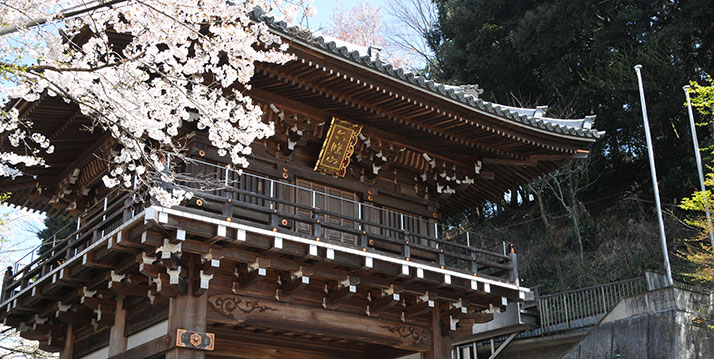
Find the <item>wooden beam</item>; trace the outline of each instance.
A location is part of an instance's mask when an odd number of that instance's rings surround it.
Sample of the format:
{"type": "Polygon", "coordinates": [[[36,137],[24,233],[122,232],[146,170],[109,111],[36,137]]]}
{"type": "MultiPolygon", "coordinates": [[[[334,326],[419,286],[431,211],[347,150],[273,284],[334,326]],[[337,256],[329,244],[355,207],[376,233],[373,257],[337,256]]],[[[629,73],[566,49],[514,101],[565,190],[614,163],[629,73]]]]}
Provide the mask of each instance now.
{"type": "Polygon", "coordinates": [[[431,338],[426,328],[416,325],[382,319],[371,318],[361,314],[325,310],[320,307],[311,307],[265,299],[259,299],[247,296],[224,294],[216,294],[208,297],[209,309],[207,315],[208,322],[232,325],[244,325],[317,335],[327,335],[345,340],[378,344],[411,350],[428,350],[431,346],[431,338]]]}
{"type": "MultiPolygon", "coordinates": [[[[200,274],[201,260],[199,256],[194,255],[189,258],[188,269],[187,294],[182,294],[170,299],[169,314],[168,320],[169,326],[168,331],[170,336],[172,336],[172,343],[176,342],[176,334],[179,329],[204,333],[206,332],[207,291],[198,296],[190,294],[195,292],[195,286],[198,282],[197,278],[200,274]]],[[[165,359],[204,359],[206,351],[172,346],[166,354],[165,359]]]]}
{"type": "Polygon", "coordinates": [[[113,281],[108,282],[108,288],[115,293],[128,296],[132,296],[145,297],[148,292],[148,287],[143,285],[121,282],[113,281]]]}
{"type": "Polygon", "coordinates": [[[123,306],[125,298],[124,295],[117,295],[114,317],[114,323],[110,330],[110,336],[108,354],[110,357],[125,352],[127,347],[127,338],[124,334],[126,321],[126,311],[123,306]]]}
{"type": "Polygon", "coordinates": [[[450,359],[451,341],[449,337],[442,335],[442,317],[441,308],[442,304],[439,302],[432,312],[431,328],[432,338],[432,345],[428,351],[422,353],[422,359],[450,359]]]}
{"type": "Polygon", "coordinates": [[[64,340],[64,347],[60,355],[60,359],[73,359],[73,349],[74,339],[73,330],[73,326],[71,323],[66,325],[65,337],[64,340]]]}

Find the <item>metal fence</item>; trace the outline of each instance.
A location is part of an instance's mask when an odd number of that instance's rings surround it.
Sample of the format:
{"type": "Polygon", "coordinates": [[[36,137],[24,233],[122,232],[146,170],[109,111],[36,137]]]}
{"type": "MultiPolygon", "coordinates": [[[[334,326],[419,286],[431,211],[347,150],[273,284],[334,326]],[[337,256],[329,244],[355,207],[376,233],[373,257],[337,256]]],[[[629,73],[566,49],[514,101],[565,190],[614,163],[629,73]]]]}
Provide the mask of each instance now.
{"type": "Polygon", "coordinates": [[[644,277],[640,277],[601,285],[594,286],[548,295],[541,296],[536,299],[540,318],[540,327],[523,333],[520,337],[528,337],[566,330],[575,329],[594,325],[619,302],[622,298],[647,291],[647,285],[644,277]]]}

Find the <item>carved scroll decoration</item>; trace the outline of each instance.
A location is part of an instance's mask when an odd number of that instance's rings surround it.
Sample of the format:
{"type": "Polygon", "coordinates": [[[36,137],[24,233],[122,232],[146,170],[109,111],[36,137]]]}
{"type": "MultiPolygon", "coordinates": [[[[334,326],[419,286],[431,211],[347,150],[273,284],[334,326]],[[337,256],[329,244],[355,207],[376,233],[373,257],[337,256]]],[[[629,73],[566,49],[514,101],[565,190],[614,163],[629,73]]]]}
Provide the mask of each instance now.
{"type": "Polygon", "coordinates": [[[429,337],[428,332],[425,330],[417,327],[406,325],[380,325],[380,328],[386,329],[390,332],[399,335],[402,339],[406,339],[411,338],[415,344],[426,344],[429,337]]]}
{"type": "Polygon", "coordinates": [[[215,311],[233,319],[240,319],[240,313],[249,314],[255,311],[261,313],[268,311],[276,311],[278,310],[267,305],[261,305],[258,301],[234,295],[215,295],[208,298],[208,302],[215,311]]]}

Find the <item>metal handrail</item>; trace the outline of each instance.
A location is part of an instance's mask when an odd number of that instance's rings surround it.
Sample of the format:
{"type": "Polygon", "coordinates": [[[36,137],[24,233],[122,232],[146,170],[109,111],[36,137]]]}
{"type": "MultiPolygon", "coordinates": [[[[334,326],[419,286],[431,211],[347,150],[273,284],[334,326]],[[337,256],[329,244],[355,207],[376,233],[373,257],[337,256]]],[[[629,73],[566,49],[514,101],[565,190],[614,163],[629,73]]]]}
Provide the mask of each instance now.
{"type": "MultiPolygon", "coordinates": [[[[271,186],[275,184],[302,191],[306,191],[310,193],[335,199],[340,201],[349,203],[357,207],[368,208],[387,213],[402,216],[407,219],[429,222],[424,218],[375,206],[367,203],[352,200],[297,185],[267,177],[245,172],[241,170],[234,169],[229,166],[222,166],[195,158],[189,158],[181,156],[183,160],[190,163],[197,163],[218,169],[218,170],[231,171],[236,174],[268,182],[271,186]]],[[[503,254],[475,247],[471,245],[471,238],[477,238],[478,234],[460,229],[450,229],[445,225],[436,222],[432,222],[436,228],[441,228],[435,232],[444,235],[448,235],[459,231],[455,238],[463,236],[465,240],[466,245],[453,241],[443,242],[449,245],[466,250],[472,251],[505,260],[509,259],[505,252],[505,241],[503,254]]],[[[249,193],[253,197],[273,201],[277,198],[265,196],[255,193],[249,193]]],[[[212,181],[212,185],[220,185],[228,187],[230,181],[226,179],[223,185],[212,181]]],[[[434,238],[428,238],[442,242],[437,234],[434,238]]],[[[350,220],[363,220],[365,219],[352,218],[350,220]]],[[[378,225],[373,223],[367,225],[378,225]]],[[[397,228],[389,228],[395,230],[397,228]]],[[[175,174],[180,176],[182,174],[175,174]]],[[[346,215],[339,215],[343,217],[346,215]]],[[[292,205],[298,205],[293,203],[292,205]]]]}
{"type": "Polygon", "coordinates": [[[540,317],[540,327],[533,331],[525,333],[521,336],[541,335],[546,333],[592,326],[603,316],[609,312],[622,298],[647,291],[645,277],[639,277],[605,284],[598,285],[537,297],[536,301],[540,317]]]}
{"type": "Polygon", "coordinates": [[[72,221],[53,234],[50,238],[53,238],[53,246],[34,259],[34,255],[45,243],[41,243],[14,263],[14,272],[7,282],[3,283],[2,293],[15,290],[18,286],[23,287],[25,282],[32,282],[34,277],[47,265],[53,266],[50,262],[55,260],[62,261],[69,259],[75,255],[67,252],[66,256],[62,256],[62,251],[66,251],[87,241],[87,235],[94,234],[92,231],[111,223],[123,210],[116,211],[123,199],[128,198],[128,194],[123,196],[118,196],[121,190],[116,190],[109,193],[104,200],[92,205],[80,214],[74,217],[72,221]],[[61,240],[57,241],[57,234],[69,227],[71,225],[77,225],[77,229],[61,240]],[[24,265],[20,262],[29,256],[33,258],[29,263],[24,265]],[[113,215],[108,215],[111,210],[113,215]],[[87,216],[88,220],[82,221],[87,216]],[[96,212],[100,207],[104,208],[96,212]],[[88,227],[93,230],[87,231],[88,227]]]}
{"type": "Polygon", "coordinates": [[[52,238],[52,246],[42,255],[40,255],[36,260],[33,255],[43,246],[48,244],[43,241],[17,260],[15,262],[13,266],[14,272],[13,278],[19,273],[18,269],[24,259],[30,256],[30,263],[24,266],[27,267],[37,263],[39,260],[51,255],[57,249],[63,246],[66,241],[79,232],[81,224],[81,218],[86,216],[90,212],[98,208],[98,205],[103,204],[106,211],[107,200],[110,196],[114,195],[118,192],[116,190],[109,193],[103,200],[92,205],[83,212],[75,216],[66,224],[49,237],[52,238]],[[72,226],[76,226],[75,231],[71,233],[66,237],[57,242],[57,235],[72,226]]]}
{"type": "Polygon", "coordinates": [[[638,278],[633,278],[602,284],[585,287],[570,290],[549,294],[539,296],[540,299],[563,295],[571,293],[575,293],[597,288],[600,288],[604,286],[613,286],[621,284],[639,281],[644,279],[641,277],[636,277],[638,278]]]}

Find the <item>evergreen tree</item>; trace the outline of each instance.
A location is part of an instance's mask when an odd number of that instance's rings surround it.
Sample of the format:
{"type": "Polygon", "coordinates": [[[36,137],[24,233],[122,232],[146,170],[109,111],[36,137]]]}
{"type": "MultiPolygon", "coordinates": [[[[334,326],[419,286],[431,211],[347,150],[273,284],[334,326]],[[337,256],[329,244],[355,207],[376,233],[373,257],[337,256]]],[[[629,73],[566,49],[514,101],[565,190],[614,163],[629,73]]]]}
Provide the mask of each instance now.
{"type": "Polygon", "coordinates": [[[38,255],[42,255],[53,247],[53,242],[58,243],[66,238],[74,231],[74,227],[71,225],[69,220],[64,218],[53,216],[47,216],[44,221],[45,228],[37,233],[37,237],[41,240],[41,245],[38,251],[38,255]]]}
{"type": "Polygon", "coordinates": [[[484,98],[502,103],[547,104],[557,113],[575,116],[597,115],[596,128],[607,131],[606,138],[593,147],[594,171],[601,173],[598,183],[590,188],[591,196],[640,188],[646,191],[651,190],[634,65],[642,64],[663,197],[670,202],[695,189],[696,177],[681,86],[692,80],[702,79],[714,66],[714,0],[676,1],[653,0],[591,1],[549,0],[441,0],[439,4],[439,24],[431,35],[439,70],[433,74],[439,80],[452,83],[476,83],[486,90],[484,98]]]}

